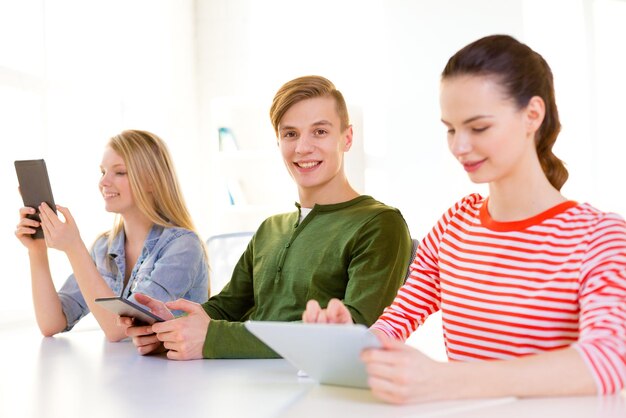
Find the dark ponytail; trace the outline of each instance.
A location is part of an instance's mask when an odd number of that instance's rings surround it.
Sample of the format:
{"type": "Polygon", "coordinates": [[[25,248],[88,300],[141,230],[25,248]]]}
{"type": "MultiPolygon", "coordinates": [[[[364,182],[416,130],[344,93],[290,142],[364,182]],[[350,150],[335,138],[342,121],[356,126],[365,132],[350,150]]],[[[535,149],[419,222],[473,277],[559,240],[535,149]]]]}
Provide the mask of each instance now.
{"type": "Polygon", "coordinates": [[[535,137],[536,149],[541,166],[547,178],[556,189],[560,190],[568,177],[568,172],[563,162],[553,153],[552,149],[561,128],[555,97],[553,79],[551,69],[541,55],[537,53],[524,44],[507,35],[492,35],[480,39],[464,47],[449,59],[442,73],[442,79],[460,75],[482,75],[495,76],[510,98],[514,99],[520,109],[526,107],[532,97],[537,96],[545,102],[545,114],[544,119],[535,137]]]}

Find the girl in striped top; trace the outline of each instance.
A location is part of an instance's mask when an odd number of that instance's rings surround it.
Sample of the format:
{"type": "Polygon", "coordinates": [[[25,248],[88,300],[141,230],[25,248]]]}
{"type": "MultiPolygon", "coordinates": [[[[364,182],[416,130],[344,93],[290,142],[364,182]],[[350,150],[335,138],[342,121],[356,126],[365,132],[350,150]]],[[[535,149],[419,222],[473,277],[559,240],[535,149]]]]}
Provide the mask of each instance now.
{"type": "MultiPolygon", "coordinates": [[[[626,224],[620,216],[599,211],[592,206],[568,200],[559,192],[568,175],[563,163],[551,151],[560,129],[551,70],[541,55],[509,36],[497,35],[479,39],[457,52],[448,62],[442,74],[440,103],[443,123],[447,127],[449,149],[475,183],[489,183],[489,198],[474,194],[464,198],[447,211],[419,245],[407,282],[371,329],[383,342],[383,349],[363,352],[373,393],[386,401],[397,403],[471,397],[608,394],[623,390],[626,380],[626,224]],[[450,363],[438,363],[402,342],[432,313],[441,310],[445,344],[450,363]]],[[[324,310],[314,301],[310,301],[302,319],[307,322],[352,322],[343,303],[333,299],[324,310]]]]}

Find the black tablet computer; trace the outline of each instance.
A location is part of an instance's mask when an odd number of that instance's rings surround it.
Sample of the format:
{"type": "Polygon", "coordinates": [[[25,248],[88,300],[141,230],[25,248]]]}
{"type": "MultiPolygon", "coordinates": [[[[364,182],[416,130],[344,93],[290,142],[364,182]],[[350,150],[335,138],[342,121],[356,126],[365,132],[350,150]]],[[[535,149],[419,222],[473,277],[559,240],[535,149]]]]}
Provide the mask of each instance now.
{"type": "MultiPolygon", "coordinates": [[[[44,201],[56,214],[56,208],[53,197],[45,161],[42,158],[37,160],[16,160],[14,163],[18,179],[20,191],[24,206],[35,208],[38,212],[32,215],[28,215],[28,218],[40,221],[38,209],[39,205],[44,201]]],[[[33,238],[43,238],[43,231],[41,227],[37,227],[33,238]]]]}
{"type": "Polygon", "coordinates": [[[121,316],[130,317],[139,322],[138,325],[145,324],[151,325],[156,322],[163,322],[164,320],[141,306],[127,299],[120,297],[107,297],[105,298],[96,298],[95,302],[106,308],[108,310],[121,316]]]}

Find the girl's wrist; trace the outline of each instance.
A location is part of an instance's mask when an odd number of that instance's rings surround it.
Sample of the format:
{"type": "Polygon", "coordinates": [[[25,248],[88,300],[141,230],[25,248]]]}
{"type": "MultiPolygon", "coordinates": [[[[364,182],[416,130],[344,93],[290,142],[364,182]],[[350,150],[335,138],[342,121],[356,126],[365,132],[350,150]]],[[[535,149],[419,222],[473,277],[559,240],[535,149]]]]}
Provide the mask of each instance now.
{"type": "Polygon", "coordinates": [[[47,255],[47,247],[44,239],[38,239],[27,247],[27,249],[29,257],[39,257],[43,255],[47,255]]]}
{"type": "Polygon", "coordinates": [[[76,242],[72,244],[66,249],[63,251],[66,253],[67,257],[71,259],[76,257],[80,257],[83,253],[87,253],[87,255],[89,255],[84,244],[80,238],[79,238],[76,242]]]}

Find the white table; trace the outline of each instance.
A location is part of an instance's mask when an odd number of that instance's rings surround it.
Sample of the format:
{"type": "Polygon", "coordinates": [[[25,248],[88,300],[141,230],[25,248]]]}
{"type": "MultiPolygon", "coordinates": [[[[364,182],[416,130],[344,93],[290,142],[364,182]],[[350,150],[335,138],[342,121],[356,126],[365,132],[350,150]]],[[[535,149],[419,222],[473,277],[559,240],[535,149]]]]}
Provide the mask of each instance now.
{"type": "Polygon", "coordinates": [[[515,417],[626,418],[626,400],[625,396],[560,398],[518,400],[514,398],[442,402],[398,407],[380,402],[372,397],[369,391],[320,385],[308,379],[297,378],[295,369],[283,360],[201,360],[185,362],[170,361],[163,356],[139,356],[130,342],[108,343],[99,329],[76,330],[51,338],[42,338],[34,325],[0,327],[0,417],[144,417],[148,418],[169,417],[235,418],[240,417],[323,418],[336,417],[436,417],[515,417]]]}

